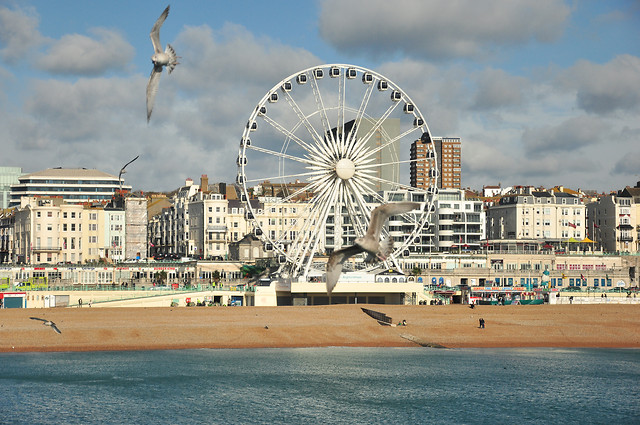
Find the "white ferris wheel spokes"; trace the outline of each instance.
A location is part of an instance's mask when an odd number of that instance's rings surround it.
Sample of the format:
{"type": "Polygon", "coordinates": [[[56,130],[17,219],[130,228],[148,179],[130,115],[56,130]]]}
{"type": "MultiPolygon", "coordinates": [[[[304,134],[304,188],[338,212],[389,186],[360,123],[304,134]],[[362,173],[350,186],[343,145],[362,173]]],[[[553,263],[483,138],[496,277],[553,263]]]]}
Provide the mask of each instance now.
{"type": "MultiPolygon", "coordinates": [[[[282,80],[266,93],[250,116],[240,142],[237,179],[247,211],[247,216],[267,250],[273,249],[292,275],[307,274],[316,256],[353,243],[354,239],[366,232],[371,211],[378,205],[389,201],[386,194],[396,191],[416,191],[408,183],[409,157],[411,143],[419,139],[435,152],[426,122],[413,102],[399,87],[383,76],[367,69],[350,65],[322,65],[301,71],[282,80]],[[249,200],[258,195],[262,201],[262,210],[254,207],[249,200]]],[[[424,197],[425,206],[421,211],[405,214],[392,232],[391,225],[383,232],[388,238],[393,231],[396,245],[392,258],[403,253],[426,224],[434,197],[424,197]]]]}

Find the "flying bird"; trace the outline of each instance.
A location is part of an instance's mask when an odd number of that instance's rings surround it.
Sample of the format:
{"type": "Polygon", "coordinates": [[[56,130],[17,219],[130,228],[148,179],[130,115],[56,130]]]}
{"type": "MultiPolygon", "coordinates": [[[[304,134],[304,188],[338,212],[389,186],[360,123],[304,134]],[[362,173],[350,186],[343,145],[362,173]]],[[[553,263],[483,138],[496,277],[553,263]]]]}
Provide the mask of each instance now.
{"type": "Polygon", "coordinates": [[[61,332],[53,321],[48,320],[40,318],[34,317],[30,317],[30,319],[35,320],[42,321],[44,326],[50,326],[56,333],[61,334],[61,332]]]}
{"type": "Polygon", "coordinates": [[[389,237],[381,244],[379,240],[382,227],[388,218],[393,215],[405,213],[420,208],[420,204],[415,202],[399,202],[380,205],[372,211],[370,223],[365,236],[355,239],[355,245],[338,250],[333,252],[328,259],[327,266],[326,284],[327,292],[329,296],[336,285],[342,271],[342,264],[349,258],[362,252],[367,252],[369,255],[366,261],[371,261],[377,258],[384,261],[393,248],[393,240],[389,237]]]}
{"type": "Polygon", "coordinates": [[[169,14],[170,6],[167,6],[155,23],[151,29],[150,36],[154,49],[154,53],[151,58],[153,66],[148,84],[146,93],[147,99],[147,122],[149,122],[153,107],[156,93],[157,91],[163,67],[167,67],[169,75],[178,63],[178,57],[170,44],[167,44],[165,51],[163,53],[159,35],[160,28],[169,14]]]}

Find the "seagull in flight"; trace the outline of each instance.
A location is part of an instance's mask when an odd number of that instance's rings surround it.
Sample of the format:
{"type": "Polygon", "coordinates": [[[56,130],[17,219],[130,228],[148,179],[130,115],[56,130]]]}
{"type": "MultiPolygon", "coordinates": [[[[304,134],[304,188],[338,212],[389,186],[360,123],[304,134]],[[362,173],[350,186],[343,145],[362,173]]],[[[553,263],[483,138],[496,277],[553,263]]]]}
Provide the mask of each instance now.
{"type": "Polygon", "coordinates": [[[327,294],[330,295],[336,284],[342,272],[342,264],[349,258],[362,252],[366,252],[369,254],[366,261],[373,261],[376,257],[380,260],[384,261],[393,248],[393,239],[390,237],[386,238],[381,244],[379,240],[382,227],[388,218],[393,215],[405,213],[420,208],[420,204],[416,202],[399,202],[380,205],[373,210],[371,216],[371,220],[365,236],[355,239],[355,245],[338,250],[333,252],[328,259],[326,281],[327,294]]]}
{"type": "Polygon", "coordinates": [[[178,63],[178,57],[170,44],[167,44],[165,51],[163,53],[159,34],[160,28],[166,19],[169,13],[170,6],[167,6],[155,23],[151,29],[150,36],[154,49],[154,53],[151,58],[153,65],[146,92],[147,100],[147,122],[149,122],[153,107],[156,93],[158,89],[159,82],[163,67],[167,68],[170,75],[178,63]]]}
{"type": "Polygon", "coordinates": [[[54,322],[49,320],[35,317],[30,317],[30,319],[35,320],[42,321],[44,326],[50,326],[56,333],[61,334],[61,332],[58,328],[54,322]]]}

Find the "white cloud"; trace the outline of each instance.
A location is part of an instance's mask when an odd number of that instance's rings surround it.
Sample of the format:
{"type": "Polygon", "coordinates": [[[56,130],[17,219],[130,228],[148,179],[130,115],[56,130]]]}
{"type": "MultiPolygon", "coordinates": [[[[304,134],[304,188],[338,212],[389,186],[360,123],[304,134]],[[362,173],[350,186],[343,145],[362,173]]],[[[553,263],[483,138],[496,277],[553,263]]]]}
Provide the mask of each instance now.
{"type": "Polygon", "coordinates": [[[562,34],[571,10],[562,0],[521,0],[517,1],[489,0],[484,1],[468,0],[397,0],[392,3],[385,0],[358,0],[346,2],[341,0],[326,0],[321,2],[319,23],[320,35],[337,49],[356,54],[365,53],[377,57],[397,53],[403,53],[416,57],[431,58],[479,57],[489,53],[493,47],[517,45],[531,41],[548,42],[555,40],[562,34]]]}
{"type": "Polygon", "coordinates": [[[523,77],[512,76],[503,70],[497,69],[486,69],[481,72],[476,81],[477,87],[474,99],[472,103],[472,108],[482,110],[497,109],[507,107],[512,107],[521,105],[524,99],[523,91],[526,90],[529,84],[527,79],[523,77]]]}
{"type": "Polygon", "coordinates": [[[5,61],[9,63],[14,63],[26,56],[30,49],[38,45],[43,42],[43,38],[40,34],[37,29],[39,21],[34,11],[15,10],[11,10],[5,7],[0,7],[0,56],[5,61]]]}
{"type": "Polygon", "coordinates": [[[525,149],[527,153],[541,155],[552,152],[573,152],[579,150],[584,147],[597,144],[602,141],[607,130],[605,125],[599,118],[587,116],[577,116],[569,119],[558,125],[552,126],[545,126],[527,129],[522,136],[525,149]]]}
{"type": "MultiPolygon", "coordinates": [[[[146,124],[145,95],[148,73],[117,77],[32,79],[23,104],[0,115],[0,128],[4,130],[3,151],[28,172],[55,166],[96,168],[116,174],[124,163],[140,153],[140,159],[130,166],[125,177],[139,190],[170,190],[182,184],[186,177],[198,178],[200,174],[208,174],[211,181],[233,181],[236,173],[235,159],[244,126],[249,115],[262,96],[284,77],[321,61],[312,54],[265,38],[256,38],[245,29],[237,26],[226,26],[221,32],[214,32],[207,27],[187,28],[178,36],[174,46],[183,60],[171,75],[163,73],[151,122],[146,124]]],[[[73,67],[72,72],[89,72],[88,65],[73,67]]]]}
{"type": "Polygon", "coordinates": [[[47,54],[40,58],[37,62],[39,67],[53,74],[95,76],[102,75],[112,69],[120,69],[130,62],[134,55],[134,48],[118,32],[100,28],[96,28],[90,31],[94,38],[79,34],[66,35],[52,45],[47,54]]]}
{"type": "Polygon", "coordinates": [[[631,111],[640,109],[640,58],[630,55],[619,55],[606,64],[597,64],[584,60],[580,61],[560,75],[558,82],[561,88],[575,91],[577,104],[582,109],[590,113],[605,114],[621,110],[631,111]]]}

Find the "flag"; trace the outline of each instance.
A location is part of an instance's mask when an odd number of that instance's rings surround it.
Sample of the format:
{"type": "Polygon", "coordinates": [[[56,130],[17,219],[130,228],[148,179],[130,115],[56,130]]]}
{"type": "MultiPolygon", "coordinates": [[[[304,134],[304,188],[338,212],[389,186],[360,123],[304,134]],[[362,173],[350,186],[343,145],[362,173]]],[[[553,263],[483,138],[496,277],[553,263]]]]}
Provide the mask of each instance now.
{"type": "Polygon", "coordinates": [[[565,279],[565,275],[566,274],[562,273],[562,279],[565,279]]]}
{"type": "Polygon", "coordinates": [[[575,229],[576,228],[577,228],[576,224],[572,223],[568,223],[569,226],[575,229]]]}
{"type": "Polygon", "coordinates": [[[594,225],[593,223],[594,228],[599,228],[599,225],[598,225],[594,223],[594,225]]]}
{"type": "Polygon", "coordinates": [[[584,275],[582,273],[581,275],[581,280],[584,281],[585,281],[584,275]]]}

